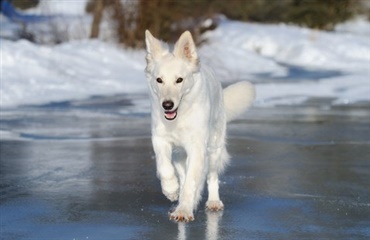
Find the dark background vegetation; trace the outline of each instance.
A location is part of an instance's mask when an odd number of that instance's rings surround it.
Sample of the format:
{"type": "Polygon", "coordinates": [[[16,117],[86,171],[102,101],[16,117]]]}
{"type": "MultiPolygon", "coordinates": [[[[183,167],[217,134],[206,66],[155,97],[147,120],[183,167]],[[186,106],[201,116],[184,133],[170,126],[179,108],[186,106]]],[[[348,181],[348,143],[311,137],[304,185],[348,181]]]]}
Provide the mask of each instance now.
{"type": "MultiPolygon", "coordinates": [[[[332,30],[336,23],[345,21],[358,14],[367,14],[370,16],[369,8],[364,7],[367,0],[184,0],[131,0],[127,1],[115,0],[89,0],[85,10],[94,15],[91,37],[98,37],[100,23],[104,14],[108,14],[115,24],[118,41],[129,47],[140,48],[144,47],[144,33],[145,29],[149,29],[155,36],[161,36],[162,39],[168,42],[173,42],[183,30],[188,30],[192,31],[196,38],[200,34],[208,29],[217,27],[217,18],[221,14],[232,20],[266,23],[276,23],[281,22],[303,26],[317,29],[332,30]],[[211,26],[204,27],[202,24],[208,17],[214,20],[211,26]]],[[[13,4],[18,7],[23,9],[31,6],[37,4],[38,0],[13,0],[13,4]]]]}

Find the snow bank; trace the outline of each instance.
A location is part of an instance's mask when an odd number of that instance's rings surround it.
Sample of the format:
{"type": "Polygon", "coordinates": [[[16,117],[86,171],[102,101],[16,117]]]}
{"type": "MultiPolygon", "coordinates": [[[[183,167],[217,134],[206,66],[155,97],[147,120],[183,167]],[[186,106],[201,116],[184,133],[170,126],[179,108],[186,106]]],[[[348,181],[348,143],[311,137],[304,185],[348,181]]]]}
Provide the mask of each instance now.
{"type": "Polygon", "coordinates": [[[207,40],[207,44],[199,50],[204,58],[216,71],[223,81],[233,81],[243,79],[251,80],[257,84],[257,106],[269,106],[279,104],[299,104],[312,97],[323,98],[333,98],[333,104],[348,104],[363,101],[370,101],[370,38],[353,34],[321,31],[282,24],[278,25],[252,24],[225,20],[215,31],[205,33],[203,37],[207,40]],[[292,77],[292,71],[298,72],[292,77]],[[301,75],[296,69],[301,69],[301,75]]]}
{"type": "Polygon", "coordinates": [[[346,22],[338,24],[335,28],[335,31],[340,32],[350,33],[359,35],[363,35],[369,37],[370,37],[370,23],[367,16],[360,16],[346,22]]]}
{"type": "Polygon", "coordinates": [[[120,93],[125,93],[142,92],[146,91],[145,78],[143,73],[144,65],[144,51],[125,51],[116,46],[97,41],[90,41],[72,42],[51,47],[36,45],[23,40],[15,42],[5,40],[1,40],[1,86],[0,90],[1,102],[1,106],[8,107],[20,105],[40,104],[44,103],[68,100],[69,99],[82,99],[94,95],[104,95],[120,93]]]}
{"type": "Polygon", "coordinates": [[[32,9],[26,11],[28,12],[36,14],[40,14],[61,15],[77,15],[82,16],[86,14],[85,11],[86,5],[88,1],[89,0],[41,0],[38,5],[38,6],[32,9]]]}
{"type": "Polygon", "coordinates": [[[209,46],[205,47],[205,52],[216,51],[213,55],[218,54],[221,56],[219,65],[233,65],[235,69],[238,66],[239,75],[244,75],[257,72],[272,71],[280,74],[284,72],[279,63],[289,64],[307,67],[314,67],[324,69],[339,69],[345,72],[352,72],[365,71],[369,70],[370,52],[370,39],[365,37],[348,34],[343,34],[321,31],[282,24],[278,25],[272,25],[254,24],[230,21],[223,21],[220,26],[214,31],[206,33],[204,36],[209,41],[209,46]],[[254,61],[260,61],[256,65],[254,61]],[[238,60],[248,60],[241,62],[238,60]]]}
{"type": "MultiPolygon", "coordinates": [[[[205,33],[203,37],[208,41],[199,50],[203,63],[211,65],[215,70],[217,76],[225,83],[246,79],[254,82],[257,87],[257,106],[273,106],[279,104],[299,104],[312,97],[333,99],[332,104],[346,104],[362,101],[370,101],[370,41],[369,37],[345,33],[316,31],[309,29],[285,25],[273,25],[251,24],[224,20],[216,30],[205,33]]],[[[0,107],[7,107],[86,98],[95,95],[110,95],[120,93],[145,93],[147,90],[144,72],[145,64],[145,51],[125,50],[111,43],[87,40],[70,42],[54,46],[40,46],[23,40],[15,42],[1,39],[1,68],[0,107]]]]}
{"type": "Polygon", "coordinates": [[[257,98],[255,106],[289,105],[300,104],[311,98],[320,98],[333,99],[332,104],[336,104],[345,105],[363,101],[370,101],[370,87],[369,76],[363,75],[352,75],[350,76],[343,76],[332,78],[323,79],[316,81],[312,81],[280,83],[273,83],[257,84],[257,98]]]}

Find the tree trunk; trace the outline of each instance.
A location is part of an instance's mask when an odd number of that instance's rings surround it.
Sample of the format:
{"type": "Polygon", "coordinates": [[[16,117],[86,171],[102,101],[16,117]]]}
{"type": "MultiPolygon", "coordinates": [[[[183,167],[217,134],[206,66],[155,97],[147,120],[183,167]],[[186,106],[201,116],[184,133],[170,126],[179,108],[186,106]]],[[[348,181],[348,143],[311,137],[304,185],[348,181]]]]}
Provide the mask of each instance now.
{"type": "Polygon", "coordinates": [[[101,21],[104,5],[103,7],[103,0],[95,0],[94,12],[93,21],[92,25],[91,30],[90,38],[98,38],[99,34],[100,23],[101,21]]]}

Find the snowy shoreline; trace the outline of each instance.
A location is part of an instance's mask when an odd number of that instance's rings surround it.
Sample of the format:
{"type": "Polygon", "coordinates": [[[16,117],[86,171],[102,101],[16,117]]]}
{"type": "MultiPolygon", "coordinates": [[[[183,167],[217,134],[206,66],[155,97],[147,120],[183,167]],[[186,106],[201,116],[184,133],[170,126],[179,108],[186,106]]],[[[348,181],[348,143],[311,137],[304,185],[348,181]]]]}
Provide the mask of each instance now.
{"type": "MultiPolygon", "coordinates": [[[[281,24],[277,25],[255,24],[224,20],[217,28],[202,35],[208,42],[199,48],[202,63],[212,66],[220,80],[225,84],[240,80],[249,80],[256,84],[257,92],[256,106],[260,107],[280,104],[295,105],[300,104],[311,98],[333,98],[332,104],[351,104],[359,102],[370,102],[370,37],[366,35],[358,35],[347,33],[316,31],[316,30],[281,24]],[[303,70],[297,73],[292,79],[293,68],[299,68],[303,70]],[[336,74],[311,74],[316,72],[336,72],[336,74]]],[[[70,100],[79,100],[98,95],[105,95],[146,93],[147,89],[144,71],[145,65],[145,50],[132,50],[124,49],[112,43],[108,43],[98,40],[82,40],[68,42],[53,46],[36,45],[25,40],[11,41],[0,38],[1,56],[1,73],[0,104],[1,108],[11,108],[24,105],[33,105],[70,100]]]]}

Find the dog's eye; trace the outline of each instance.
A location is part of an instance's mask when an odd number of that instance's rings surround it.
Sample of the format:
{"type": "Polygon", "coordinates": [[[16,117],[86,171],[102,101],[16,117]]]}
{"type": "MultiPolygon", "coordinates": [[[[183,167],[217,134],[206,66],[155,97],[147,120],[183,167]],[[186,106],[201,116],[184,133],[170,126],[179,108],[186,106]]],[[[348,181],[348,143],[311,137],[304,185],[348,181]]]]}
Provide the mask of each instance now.
{"type": "Polygon", "coordinates": [[[181,83],[183,81],[183,77],[182,79],[181,77],[177,79],[176,82],[177,83],[181,83]]]}
{"type": "Polygon", "coordinates": [[[159,83],[163,83],[163,80],[161,78],[157,78],[156,81],[159,83]]]}

